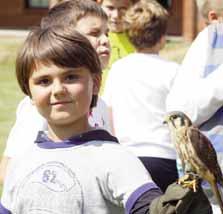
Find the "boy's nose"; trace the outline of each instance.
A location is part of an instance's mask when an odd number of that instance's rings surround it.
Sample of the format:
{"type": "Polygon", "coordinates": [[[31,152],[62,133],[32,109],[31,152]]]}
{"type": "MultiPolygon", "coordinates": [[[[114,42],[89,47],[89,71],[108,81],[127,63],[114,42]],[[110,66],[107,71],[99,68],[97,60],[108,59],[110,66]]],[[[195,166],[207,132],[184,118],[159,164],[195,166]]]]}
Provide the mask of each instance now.
{"type": "Polygon", "coordinates": [[[102,34],[99,39],[100,44],[108,47],[110,46],[110,44],[108,36],[106,34],[102,34]]]}
{"type": "Polygon", "coordinates": [[[59,81],[55,81],[53,84],[52,88],[52,92],[54,96],[56,96],[64,94],[66,91],[66,89],[63,84],[59,81]]]}
{"type": "Polygon", "coordinates": [[[114,9],[112,12],[112,18],[119,18],[121,15],[120,11],[118,10],[120,9],[114,9]]]}

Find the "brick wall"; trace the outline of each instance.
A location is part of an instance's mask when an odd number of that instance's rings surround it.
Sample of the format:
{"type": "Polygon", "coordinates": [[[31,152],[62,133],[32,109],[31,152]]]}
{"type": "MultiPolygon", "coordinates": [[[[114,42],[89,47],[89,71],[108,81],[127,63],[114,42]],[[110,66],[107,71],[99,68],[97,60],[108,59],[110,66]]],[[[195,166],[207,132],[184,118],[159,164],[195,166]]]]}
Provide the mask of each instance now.
{"type": "Polygon", "coordinates": [[[177,36],[182,34],[182,17],[183,19],[182,12],[182,0],[172,0],[172,4],[170,9],[169,10],[169,17],[170,15],[168,22],[168,31],[167,29],[168,34],[175,35],[177,36]]]}
{"type": "Polygon", "coordinates": [[[196,4],[194,0],[185,0],[187,1],[183,1],[183,18],[182,27],[183,31],[182,32],[183,36],[186,40],[191,41],[193,40],[197,32],[197,11],[196,4]]]}
{"type": "Polygon", "coordinates": [[[41,17],[47,13],[47,9],[30,9],[25,7],[25,1],[23,0],[2,0],[0,4],[0,28],[26,28],[35,25],[39,24],[41,17]]]}
{"type": "MultiPolygon", "coordinates": [[[[190,41],[194,39],[198,31],[202,28],[198,21],[196,8],[194,0],[172,0],[172,5],[169,10],[170,16],[168,26],[168,35],[182,36],[186,40],[190,41]]],[[[0,28],[28,28],[34,25],[38,25],[42,16],[46,14],[48,9],[30,9],[25,7],[25,0],[1,0],[0,7],[0,28]]]]}

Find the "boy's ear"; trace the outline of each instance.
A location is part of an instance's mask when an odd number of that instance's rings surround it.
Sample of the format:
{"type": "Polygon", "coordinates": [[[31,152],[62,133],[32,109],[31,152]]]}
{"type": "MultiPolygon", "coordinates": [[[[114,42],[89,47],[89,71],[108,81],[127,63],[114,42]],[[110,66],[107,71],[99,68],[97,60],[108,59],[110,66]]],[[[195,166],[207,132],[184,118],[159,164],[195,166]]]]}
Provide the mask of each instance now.
{"type": "Polygon", "coordinates": [[[218,16],[216,12],[213,10],[212,10],[208,12],[208,22],[210,23],[214,22],[218,20],[218,16]]]}
{"type": "Polygon", "coordinates": [[[98,95],[98,94],[100,90],[101,82],[102,78],[101,74],[93,74],[93,84],[94,82],[93,89],[93,93],[94,95],[98,95]]]}

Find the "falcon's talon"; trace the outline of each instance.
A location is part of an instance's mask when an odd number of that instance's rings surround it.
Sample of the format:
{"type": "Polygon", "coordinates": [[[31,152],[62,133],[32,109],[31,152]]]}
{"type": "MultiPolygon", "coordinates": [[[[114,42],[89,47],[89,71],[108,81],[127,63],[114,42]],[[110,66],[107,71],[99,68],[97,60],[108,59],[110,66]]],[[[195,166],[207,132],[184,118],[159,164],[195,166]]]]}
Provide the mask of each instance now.
{"type": "Polygon", "coordinates": [[[193,192],[196,192],[197,190],[198,184],[196,180],[192,180],[192,181],[185,182],[184,186],[189,188],[193,190],[193,192]]]}
{"type": "Polygon", "coordinates": [[[185,175],[178,179],[178,184],[184,183],[185,182],[189,180],[191,180],[190,177],[190,175],[189,174],[185,174],[185,175]]]}
{"type": "Polygon", "coordinates": [[[182,177],[178,180],[178,184],[185,188],[189,188],[193,190],[195,193],[197,190],[197,188],[199,184],[199,180],[195,179],[191,179],[191,176],[187,174],[186,175],[182,177]]]}

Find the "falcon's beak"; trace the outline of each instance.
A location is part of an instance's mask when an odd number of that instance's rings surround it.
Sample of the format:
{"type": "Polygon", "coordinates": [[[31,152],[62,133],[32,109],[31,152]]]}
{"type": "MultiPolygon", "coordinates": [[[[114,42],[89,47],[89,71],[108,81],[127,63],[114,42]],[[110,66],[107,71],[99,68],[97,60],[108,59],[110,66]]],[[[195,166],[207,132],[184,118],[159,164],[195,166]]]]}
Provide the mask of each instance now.
{"type": "Polygon", "coordinates": [[[163,124],[168,124],[170,121],[170,117],[168,116],[167,115],[164,119],[163,124]]]}
{"type": "Polygon", "coordinates": [[[172,120],[171,115],[167,115],[164,119],[163,124],[166,124],[170,125],[171,124],[174,128],[175,126],[173,119],[172,120]]]}

